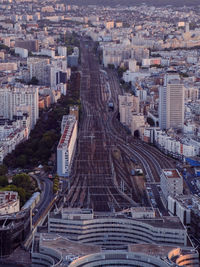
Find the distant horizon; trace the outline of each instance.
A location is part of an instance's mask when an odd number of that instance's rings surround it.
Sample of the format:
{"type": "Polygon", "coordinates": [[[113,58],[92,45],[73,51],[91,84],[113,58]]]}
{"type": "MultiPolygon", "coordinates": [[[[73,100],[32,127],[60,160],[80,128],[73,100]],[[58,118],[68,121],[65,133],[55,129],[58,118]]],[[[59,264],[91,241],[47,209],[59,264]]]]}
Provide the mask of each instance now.
{"type": "Polygon", "coordinates": [[[121,5],[126,6],[137,5],[141,5],[145,3],[145,4],[155,6],[164,6],[171,5],[175,7],[191,6],[196,6],[200,5],[200,4],[199,0],[125,0],[127,1],[121,0],[100,0],[102,1],[96,0],[69,0],[65,1],[69,4],[80,5],[97,5],[112,6],[121,5]]]}

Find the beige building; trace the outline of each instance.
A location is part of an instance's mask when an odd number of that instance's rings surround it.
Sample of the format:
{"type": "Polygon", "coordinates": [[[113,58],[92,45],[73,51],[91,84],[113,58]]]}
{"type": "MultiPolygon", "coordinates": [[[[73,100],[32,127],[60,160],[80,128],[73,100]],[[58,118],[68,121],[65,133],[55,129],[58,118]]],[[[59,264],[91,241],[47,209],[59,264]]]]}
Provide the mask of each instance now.
{"type": "Polygon", "coordinates": [[[198,100],[199,96],[199,89],[195,87],[189,87],[185,88],[185,98],[186,102],[188,100],[194,101],[198,100]]]}
{"type": "Polygon", "coordinates": [[[131,131],[132,135],[139,137],[143,135],[144,133],[144,132],[146,125],[144,115],[140,114],[132,114],[131,127],[131,131]]]}
{"type": "Polygon", "coordinates": [[[139,98],[133,95],[129,94],[124,94],[126,95],[120,95],[118,96],[119,104],[120,122],[123,124],[124,124],[130,128],[131,127],[132,119],[132,114],[138,114],[139,112],[139,98]]]}
{"type": "Polygon", "coordinates": [[[116,22],[116,27],[119,28],[123,27],[123,22],[116,22]]]}
{"type": "Polygon", "coordinates": [[[110,29],[114,28],[114,21],[108,21],[110,22],[106,22],[105,27],[106,25],[106,29],[110,29]]]}
{"type": "Polygon", "coordinates": [[[0,52],[0,59],[3,60],[5,59],[5,55],[4,52],[0,52]]]}
{"type": "Polygon", "coordinates": [[[0,71],[16,71],[17,69],[17,63],[13,62],[2,62],[4,63],[0,63],[0,71]]]}
{"type": "Polygon", "coordinates": [[[77,121],[79,121],[79,107],[75,105],[74,106],[70,106],[69,113],[69,115],[74,115],[75,116],[77,121]]]}

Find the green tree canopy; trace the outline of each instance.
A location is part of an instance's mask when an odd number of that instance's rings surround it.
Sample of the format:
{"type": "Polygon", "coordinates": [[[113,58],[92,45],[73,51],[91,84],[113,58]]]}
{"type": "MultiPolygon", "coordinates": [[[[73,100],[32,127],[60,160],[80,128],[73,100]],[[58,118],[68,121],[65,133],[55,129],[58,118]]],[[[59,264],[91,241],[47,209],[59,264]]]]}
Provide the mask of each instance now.
{"type": "Polygon", "coordinates": [[[24,173],[20,173],[22,174],[18,174],[13,177],[13,183],[12,181],[13,185],[14,185],[18,187],[21,187],[28,191],[29,190],[31,189],[32,185],[31,186],[31,181],[30,176],[24,173]]]}
{"type": "Polygon", "coordinates": [[[26,198],[26,192],[24,188],[15,186],[16,185],[9,185],[3,188],[0,188],[0,191],[13,191],[18,192],[18,196],[19,194],[21,204],[24,205],[27,199],[26,198]]]}
{"type": "Polygon", "coordinates": [[[2,164],[1,166],[0,164],[0,176],[5,175],[7,174],[8,170],[6,165],[2,164]]]}
{"type": "Polygon", "coordinates": [[[32,78],[29,82],[29,84],[36,85],[37,85],[39,81],[38,80],[36,77],[32,77],[32,78]]]}
{"type": "Polygon", "coordinates": [[[8,178],[4,175],[2,176],[0,176],[0,187],[4,187],[8,185],[8,178]]]}

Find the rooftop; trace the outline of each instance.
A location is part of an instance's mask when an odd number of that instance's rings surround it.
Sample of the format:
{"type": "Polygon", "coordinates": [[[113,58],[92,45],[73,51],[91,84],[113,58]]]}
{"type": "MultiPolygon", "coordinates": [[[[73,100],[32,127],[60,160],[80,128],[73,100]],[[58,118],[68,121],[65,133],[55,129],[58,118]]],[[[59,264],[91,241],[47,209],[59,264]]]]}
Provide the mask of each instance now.
{"type": "Polygon", "coordinates": [[[62,253],[63,257],[64,258],[69,255],[83,256],[94,253],[97,253],[101,251],[101,247],[96,245],[89,245],[76,242],[70,240],[66,237],[62,235],[62,236],[58,234],[41,234],[41,245],[47,247],[51,248],[58,251],[62,253]]]}
{"type": "Polygon", "coordinates": [[[65,208],[61,211],[65,214],[93,214],[93,210],[91,209],[86,209],[76,208],[72,208],[68,207],[70,208],[65,208]]]}
{"type": "Polygon", "coordinates": [[[61,149],[66,146],[67,148],[70,141],[73,130],[75,126],[76,120],[74,116],[65,116],[66,118],[65,117],[62,123],[65,123],[64,131],[63,132],[59,142],[58,148],[62,148],[61,149]]]}
{"type": "Polygon", "coordinates": [[[131,212],[140,213],[141,212],[145,212],[143,213],[148,212],[155,212],[155,210],[151,207],[131,207],[131,212]]]}
{"type": "Polygon", "coordinates": [[[146,223],[155,227],[165,228],[176,229],[185,230],[184,226],[178,217],[164,216],[166,217],[151,219],[143,219],[145,220],[140,219],[138,220],[144,223],[146,223]]]}
{"type": "Polygon", "coordinates": [[[175,179],[178,178],[182,178],[182,177],[177,169],[163,169],[163,172],[166,177],[166,178],[170,179],[171,178],[175,179]]]}
{"type": "Polygon", "coordinates": [[[177,247],[170,246],[166,246],[150,244],[133,244],[129,245],[129,251],[132,252],[137,252],[142,253],[154,256],[158,256],[162,257],[167,255],[170,251],[176,248],[177,247]]]}
{"type": "MultiPolygon", "coordinates": [[[[63,259],[65,259],[69,257],[69,256],[74,257],[81,257],[92,254],[96,253],[100,253],[102,251],[101,246],[95,245],[90,245],[72,241],[68,239],[64,236],[60,236],[59,234],[55,234],[44,233],[40,234],[40,247],[45,247],[50,248],[60,253],[61,254],[63,259]]],[[[159,257],[166,257],[171,250],[178,248],[175,246],[166,246],[151,244],[130,244],[127,248],[127,252],[139,253],[143,253],[149,255],[159,257]]],[[[184,248],[184,251],[181,251],[186,254],[191,253],[193,253],[190,248],[184,248]]]]}

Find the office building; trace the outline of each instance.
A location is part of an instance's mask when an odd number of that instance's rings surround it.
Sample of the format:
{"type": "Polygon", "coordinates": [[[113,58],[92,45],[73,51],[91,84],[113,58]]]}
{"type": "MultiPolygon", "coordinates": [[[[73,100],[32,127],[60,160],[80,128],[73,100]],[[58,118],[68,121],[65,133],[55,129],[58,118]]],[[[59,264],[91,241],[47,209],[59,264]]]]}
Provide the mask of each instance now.
{"type": "Polygon", "coordinates": [[[161,129],[178,128],[183,128],[184,122],[184,87],[181,83],[179,75],[175,74],[167,74],[165,77],[165,82],[163,87],[160,87],[159,92],[159,125],[161,129]]]}
{"type": "Polygon", "coordinates": [[[64,234],[74,241],[78,241],[82,243],[95,244],[101,245],[107,248],[107,249],[112,248],[120,249],[122,244],[128,244],[143,243],[179,246],[187,246],[187,232],[178,217],[164,217],[162,218],[156,217],[155,212],[149,208],[130,209],[129,214],[118,216],[106,216],[99,219],[92,210],[65,208],[58,214],[50,213],[49,217],[48,230],[49,233],[59,233],[64,234]]]}

